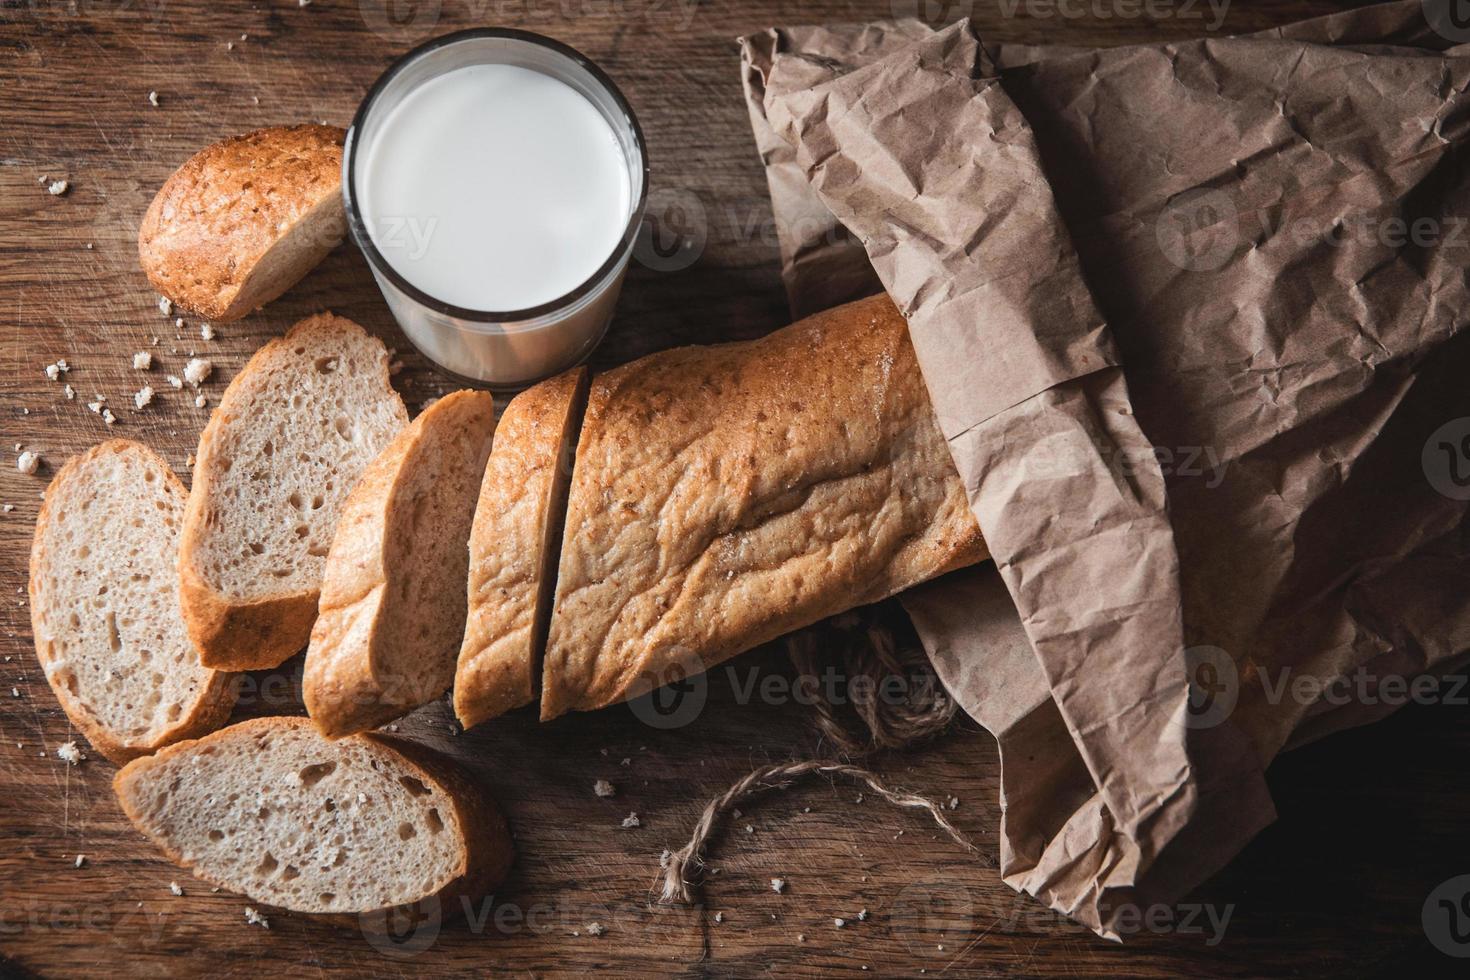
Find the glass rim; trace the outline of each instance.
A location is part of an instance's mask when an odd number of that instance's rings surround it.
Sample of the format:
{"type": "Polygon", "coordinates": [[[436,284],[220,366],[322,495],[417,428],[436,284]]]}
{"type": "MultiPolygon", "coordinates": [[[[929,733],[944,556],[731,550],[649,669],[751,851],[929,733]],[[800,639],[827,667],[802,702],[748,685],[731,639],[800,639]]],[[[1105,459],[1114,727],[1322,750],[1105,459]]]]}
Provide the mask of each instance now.
{"type": "Polygon", "coordinates": [[[506,323],[540,319],[572,307],[591,294],[614,273],[632,247],[641,224],[649,186],[649,163],[644,135],[635,113],[620,89],[600,67],[569,45],[533,32],[510,28],[471,28],[433,38],[403,54],[383,71],[367,92],[354,115],[345,140],[342,189],[349,231],[375,272],[387,278],[397,289],[424,307],[455,319],[485,324],[506,323]],[[520,309],[505,311],[478,310],[459,306],[434,297],[406,279],[381,252],[369,232],[359,206],[354,187],[358,137],[371,109],[388,85],[410,64],[440,49],[462,42],[489,39],[507,40],[544,48],[586,71],[597,85],[604,89],[626,119],[641,160],[641,179],[632,200],[628,220],[618,242],[605,261],[578,286],[544,303],[520,309]]]}

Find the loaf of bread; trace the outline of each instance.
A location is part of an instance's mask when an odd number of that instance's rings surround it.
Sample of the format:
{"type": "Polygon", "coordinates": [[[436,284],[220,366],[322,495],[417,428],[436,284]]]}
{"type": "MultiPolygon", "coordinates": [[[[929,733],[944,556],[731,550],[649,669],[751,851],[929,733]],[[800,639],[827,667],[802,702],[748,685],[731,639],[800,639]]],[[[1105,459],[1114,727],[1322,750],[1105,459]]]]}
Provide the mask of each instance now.
{"type": "Polygon", "coordinates": [[[283,337],[265,344],[231,382],[201,436],[183,531],[179,564],[180,594],[188,630],[204,665],[237,670],[274,668],[306,645],[316,613],[320,585],[342,504],[370,462],[408,423],[407,411],[389,381],[389,355],[382,343],[345,318],[323,313],[300,322],[283,337]]]}
{"type": "Polygon", "coordinates": [[[37,657],[48,681],[69,718],[99,752],[118,764],[176,741],[206,733],[226,721],[235,699],[230,674],[202,667],[186,633],[180,608],[175,565],[187,491],[164,461],[148,448],[127,440],[111,440],[69,460],[50,483],[37,521],[30,561],[29,598],[37,657]]]}
{"type": "Polygon", "coordinates": [[[469,534],[494,428],[494,399],[486,392],[459,391],[440,399],[428,408],[373,461],[348,499],[328,556],[317,618],[307,653],[303,692],[309,715],[323,734],[335,738],[375,728],[443,694],[451,685],[465,624],[469,534]]]}
{"type": "Polygon", "coordinates": [[[454,709],[463,727],[471,727],[535,700],[540,651],[544,648],[555,570],[554,560],[560,539],[575,437],[585,402],[588,374],[581,366],[528,389],[510,401],[496,428],[492,451],[481,484],[471,533],[467,619],[454,682],[454,709]]]}
{"type": "Polygon", "coordinates": [[[988,555],[929,399],[901,315],[885,296],[820,313],[754,342],[678,349],[652,355],[594,378],[576,452],[543,673],[542,718],[622,701],[842,610],[875,601],[988,555]]]}
{"type": "Polygon", "coordinates": [[[283,294],[342,241],[345,228],[341,183],[343,130],[317,124],[262,129],[210,145],[185,162],[164,184],[147,210],[138,234],[141,266],[156,289],[175,303],[219,322],[236,319],[283,294]]]}
{"type": "Polygon", "coordinates": [[[113,779],[116,794],[130,820],[172,859],[205,881],[271,905],[305,913],[333,915],[363,914],[435,899],[446,916],[495,889],[512,863],[513,850],[506,822],[488,796],[449,760],[405,740],[369,735],[332,741],[322,738],[305,718],[271,717],[243,722],[198,740],[177,744],[127,765],[113,779]]]}

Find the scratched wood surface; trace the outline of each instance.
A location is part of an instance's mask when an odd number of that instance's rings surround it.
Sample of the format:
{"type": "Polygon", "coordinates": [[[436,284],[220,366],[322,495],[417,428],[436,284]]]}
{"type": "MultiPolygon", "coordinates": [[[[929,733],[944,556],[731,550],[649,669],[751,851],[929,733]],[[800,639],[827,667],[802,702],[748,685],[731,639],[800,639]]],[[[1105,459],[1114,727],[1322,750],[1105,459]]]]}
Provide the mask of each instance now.
{"type": "MultiPolygon", "coordinates": [[[[690,0],[448,0],[398,4],[390,18],[375,0],[231,4],[194,0],[0,1],[0,458],[0,708],[0,975],[399,975],[568,974],[597,969],[625,975],[1165,975],[1269,975],[1396,972],[1450,965],[1426,943],[1419,910],[1436,883],[1470,869],[1463,831],[1470,813],[1462,772],[1469,745],[1461,708],[1426,706],[1286,756],[1271,772],[1282,818],[1165,924],[1116,947],[1020,898],[913,814],[893,812],[852,786],[818,781],[751,803],[713,853],[719,870],[698,909],[664,909],[651,902],[659,852],[682,841],[704,801],[754,766],[815,751],[804,706],[748,693],[764,677],[790,674],[778,650],[758,651],[711,675],[707,705],[688,726],[653,728],[624,707],[541,725],[526,711],[472,733],[455,735],[443,704],[420,711],[402,729],[463,759],[493,788],[515,824],[521,855],[510,882],[465,925],[426,923],[403,945],[374,944],[358,932],[275,911],[268,931],[244,924],[244,899],[201,886],[162,860],[127,824],[108,789],[113,767],[95,758],[71,768],[54,754],[73,734],[35,664],[23,587],[39,491],[64,458],[112,434],[156,446],[181,473],[208,412],[159,382],[195,352],[214,361],[211,401],[254,349],[304,314],[331,307],[404,349],[361,259],[346,246],[279,302],[203,341],[191,315],[181,331],[161,315],[135,260],[135,228],[152,194],[174,167],[207,142],[261,125],[317,119],[346,124],[362,93],[390,59],[431,34],[491,22],[542,30],[600,61],[630,96],[649,136],[655,188],[686,191],[703,207],[706,244],[694,265],[673,273],[634,266],[612,331],[594,363],[610,365],[671,344],[753,337],[785,322],[774,231],[740,96],[734,36],[769,24],[867,19],[915,11],[939,23],[971,11],[987,35],[1027,41],[1106,44],[1200,34],[1216,16],[1204,5],[1162,5],[1152,20],[1128,3],[1081,6],[876,0],[696,4],[690,0]],[[39,452],[45,461],[36,477],[17,472],[13,444],[39,452]],[[160,392],[153,406],[134,412],[130,395],[147,380],[160,392]],[[75,401],[42,370],[65,357],[75,401]],[[101,394],[119,417],[111,429],[84,405],[101,394]],[[151,350],[156,366],[147,376],[130,369],[134,350],[151,350]],[[65,196],[49,196],[41,178],[70,180],[65,196]],[[592,794],[599,777],[619,788],[610,800],[592,794]]],[[[998,822],[998,757],[991,737],[965,723],[931,746],[878,758],[876,768],[904,787],[958,800],[954,821],[993,856],[998,822]]],[[[299,713],[300,660],[251,677],[239,714],[299,713]]],[[[1230,5],[1222,29],[1244,32],[1331,10],[1325,1],[1230,5]]],[[[412,408],[449,389],[410,349],[397,383],[412,408]]]]}

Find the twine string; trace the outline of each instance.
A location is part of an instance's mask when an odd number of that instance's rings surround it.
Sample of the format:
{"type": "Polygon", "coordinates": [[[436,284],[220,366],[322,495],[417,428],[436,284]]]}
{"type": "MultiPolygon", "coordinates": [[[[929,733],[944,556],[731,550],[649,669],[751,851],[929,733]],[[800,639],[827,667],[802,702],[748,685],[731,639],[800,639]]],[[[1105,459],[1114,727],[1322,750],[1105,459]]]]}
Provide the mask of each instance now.
{"type": "MultiPolygon", "coordinates": [[[[787,652],[800,678],[815,679],[824,662],[843,661],[849,696],[844,706],[832,703],[818,684],[812,723],[819,736],[847,759],[863,758],[881,750],[908,748],[948,730],[959,708],[935,676],[922,650],[912,646],[900,648],[890,627],[850,612],[827,624],[803,630],[786,639],[787,652]],[[906,696],[892,699],[878,694],[891,677],[903,678],[906,696]],[[843,722],[842,714],[855,716],[856,727],[843,722]],[[862,696],[856,696],[855,680],[861,680],[862,696]]],[[[802,760],[765,766],[747,774],[706,804],[687,843],[663,861],[661,903],[693,903],[696,889],[707,868],[703,857],[721,819],[739,801],[766,791],[784,789],[809,775],[845,776],[863,783],[882,799],[896,807],[925,810],[941,830],[970,854],[981,854],[951,823],[938,803],[924,796],[891,788],[877,773],[851,762],[828,758],[802,760]]],[[[981,855],[989,867],[995,867],[994,859],[981,855]]]]}

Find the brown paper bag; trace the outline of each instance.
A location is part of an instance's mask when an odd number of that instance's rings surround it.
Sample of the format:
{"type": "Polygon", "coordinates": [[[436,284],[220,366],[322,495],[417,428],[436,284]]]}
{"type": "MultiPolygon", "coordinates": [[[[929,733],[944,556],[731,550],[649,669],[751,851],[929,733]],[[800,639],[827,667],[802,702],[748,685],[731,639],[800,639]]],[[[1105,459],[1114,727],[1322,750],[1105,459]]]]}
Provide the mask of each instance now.
{"type": "Polygon", "coordinates": [[[744,40],[744,76],[756,137],[769,176],[794,314],[885,288],[908,317],[925,380],[997,565],[908,595],[906,603],[941,676],[964,707],[1000,739],[1003,768],[1002,872],[1006,881],[1114,939],[1137,905],[1173,901],[1223,864],[1274,816],[1261,771],[1288,744],[1383,715],[1405,701],[1386,692],[1457,664],[1470,646],[1470,563],[1466,563],[1465,500],[1470,498],[1470,370],[1469,181],[1464,174],[1470,58],[1425,22],[1419,2],[1407,0],[1249,37],[1087,51],[982,44],[965,21],[936,33],[916,23],[775,30],[744,40]]]}

